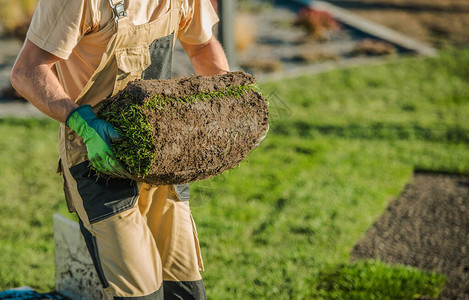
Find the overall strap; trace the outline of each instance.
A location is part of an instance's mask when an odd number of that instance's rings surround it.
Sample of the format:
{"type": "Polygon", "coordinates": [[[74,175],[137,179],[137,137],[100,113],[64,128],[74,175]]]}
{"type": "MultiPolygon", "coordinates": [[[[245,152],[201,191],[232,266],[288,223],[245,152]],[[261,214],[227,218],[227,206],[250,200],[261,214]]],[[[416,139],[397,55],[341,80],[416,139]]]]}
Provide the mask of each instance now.
{"type": "Polygon", "coordinates": [[[126,17],[127,15],[126,10],[125,12],[124,4],[125,0],[109,0],[110,5],[113,12],[114,19],[116,23],[122,18],[126,17]]]}

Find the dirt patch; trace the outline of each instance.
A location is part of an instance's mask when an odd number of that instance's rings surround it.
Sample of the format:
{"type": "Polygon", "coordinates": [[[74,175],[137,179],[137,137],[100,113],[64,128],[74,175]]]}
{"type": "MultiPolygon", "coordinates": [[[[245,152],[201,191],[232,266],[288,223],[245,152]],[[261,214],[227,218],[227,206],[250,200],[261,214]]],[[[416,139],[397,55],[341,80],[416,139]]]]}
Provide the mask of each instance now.
{"type": "Polygon", "coordinates": [[[386,211],[366,234],[364,238],[355,246],[351,254],[352,259],[378,258],[389,263],[398,263],[408,265],[427,270],[434,270],[447,276],[447,282],[444,290],[440,296],[441,299],[469,299],[469,178],[455,175],[435,174],[421,172],[415,174],[413,180],[398,199],[390,203],[386,211]]]}
{"type": "Polygon", "coordinates": [[[344,7],[359,15],[420,40],[433,44],[434,46],[441,47],[448,45],[459,46],[465,46],[469,45],[469,7],[469,1],[465,0],[382,0],[378,1],[374,0],[330,0],[331,3],[344,7]]]}
{"type": "Polygon", "coordinates": [[[260,137],[265,133],[268,127],[268,117],[267,102],[254,86],[255,78],[243,72],[237,72],[216,76],[197,76],[173,80],[137,80],[132,82],[123,90],[103,104],[99,116],[114,124],[126,137],[123,142],[131,140],[135,142],[129,148],[125,145],[116,148],[116,157],[132,157],[132,161],[142,162],[137,153],[151,152],[147,166],[139,165],[135,166],[124,162],[124,167],[132,174],[130,178],[154,184],[179,184],[207,178],[237,166],[245,157],[247,153],[258,145],[260,137]],[[132,105],[136,105],[141,112],[145,123],[149,125],[150,140],[144,141],[144,134],[135,134],[131,127],[136,122],[124,123],[116,112],[129,110],[132,105]],[[136,170],[148,170],[143,174],[136,170]],[[105,116],[110,112],[113,117],[105,116]],[[154,148],[144,148],[150,145],[154,148]],[[122,150],[124,155],[119,154],[122,150]]]}

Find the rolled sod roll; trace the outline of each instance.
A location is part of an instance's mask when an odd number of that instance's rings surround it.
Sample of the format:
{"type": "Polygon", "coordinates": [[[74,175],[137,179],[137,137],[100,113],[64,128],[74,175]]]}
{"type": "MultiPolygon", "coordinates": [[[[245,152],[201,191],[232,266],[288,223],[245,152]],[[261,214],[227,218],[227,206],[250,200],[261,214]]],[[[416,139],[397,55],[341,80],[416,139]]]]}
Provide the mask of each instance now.
{"type": "Polygon", "coordinates": [[[196,76],[179,79],[165,80],[136,80],[131,82],[121,91],[104,101],[98,112],[98,116],[114,125],[125,138],[112,144],[113,153],[130,175],[131,179],[159,185],[186,183],[207,178],[221,173],[238,165],[245,158],[249,151],[257,147],[268,131],[268,105],[266,100],[258,90],[254,77],[243,72],[234,72],[222,75],[210,76],[196,76]]]}

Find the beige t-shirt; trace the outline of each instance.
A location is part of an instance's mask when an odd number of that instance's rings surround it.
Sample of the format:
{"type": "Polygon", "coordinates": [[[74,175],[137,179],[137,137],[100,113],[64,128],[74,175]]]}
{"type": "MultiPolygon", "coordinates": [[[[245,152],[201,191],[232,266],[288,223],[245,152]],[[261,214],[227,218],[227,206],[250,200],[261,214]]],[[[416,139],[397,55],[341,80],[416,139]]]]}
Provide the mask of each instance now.
{"type": "MultiPolygon", "coordinates": [[[[114,21],[111,8],[108,0],[39,0],[37,7],[32,19],[27,35],[29,40],[42,49],[62,59],[56,65],[57,76],[71,98],[75,100],[99,64],[109,40],[114,32],[110,23],[114,21]]],[[[212,35],[212,26],[218,22],[218,18],[209,0],[181,0],[177,1],[165,0],[126,0],[125,7],[130,23],[136,25],[144,24],[156,19],[168,12],[172,3],[181,3],[181,19],[179,24],[178,40],[188,44],[201,44],[207,42],[212,35]]]]}

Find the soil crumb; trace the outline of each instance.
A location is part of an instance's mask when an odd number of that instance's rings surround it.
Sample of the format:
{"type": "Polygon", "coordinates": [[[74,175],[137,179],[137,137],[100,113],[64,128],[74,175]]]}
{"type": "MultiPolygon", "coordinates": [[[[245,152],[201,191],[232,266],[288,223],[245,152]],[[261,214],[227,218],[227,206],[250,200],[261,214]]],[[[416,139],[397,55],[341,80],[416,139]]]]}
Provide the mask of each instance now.
{"type": "Polygon", "coordinates": [[[406,186],[405,190],[398,199],[390,203],[386,211],[377,221],[352,251],[351,256],[353,260],[360,259],[378,258],[386,262],[404,264],[427,270],[434,270],[447,276],[447,282],[444,290],[440,295],[439,299],[469,299],[469,178],[457,175],[439,174],[424,172],[416,172],[412,182],[406,186]]]}

